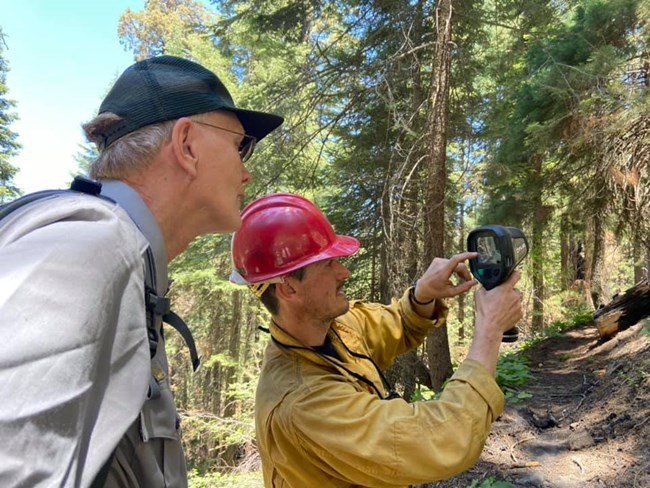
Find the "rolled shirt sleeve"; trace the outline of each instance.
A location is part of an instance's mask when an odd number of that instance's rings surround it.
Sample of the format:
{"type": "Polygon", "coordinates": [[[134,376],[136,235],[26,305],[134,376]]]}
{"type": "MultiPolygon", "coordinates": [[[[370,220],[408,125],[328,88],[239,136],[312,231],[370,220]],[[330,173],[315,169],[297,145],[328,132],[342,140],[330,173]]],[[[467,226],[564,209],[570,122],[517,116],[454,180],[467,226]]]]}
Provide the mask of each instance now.
{"type": "MultiPolygon", "coordinates": [[[[345,316],[337,318],[337,322],[341,322],[344,326],[352,321],[353,334],[358,336],[357,342],[363,342],[363,346],[383,370],[390,367],[397,356],[418,346],[422,343],[430,329],[445,326],[448,309],[443,300],[437,300],[431,317],[421,317],[413,308],[409,298],[409,288],[399,300],[393,300],[390,305],[352,301],[349,313],[345,316]]],[[[354,348],[356,343],[348,344],[354,348]]]]}

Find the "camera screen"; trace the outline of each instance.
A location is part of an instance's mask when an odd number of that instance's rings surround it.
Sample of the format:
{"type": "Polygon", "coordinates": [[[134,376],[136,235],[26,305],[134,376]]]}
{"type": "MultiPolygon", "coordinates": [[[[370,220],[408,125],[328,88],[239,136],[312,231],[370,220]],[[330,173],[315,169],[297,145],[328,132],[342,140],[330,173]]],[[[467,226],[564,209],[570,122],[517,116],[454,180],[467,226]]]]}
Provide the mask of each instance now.
{"type": "Polygon", "coordinates": [[[490,235],[486,236],[481,236],[477,237],[477,252],[479,253],[478,260],[479,264],[501,264],[502,257],[497,248],[494,237],[490,235]]]}

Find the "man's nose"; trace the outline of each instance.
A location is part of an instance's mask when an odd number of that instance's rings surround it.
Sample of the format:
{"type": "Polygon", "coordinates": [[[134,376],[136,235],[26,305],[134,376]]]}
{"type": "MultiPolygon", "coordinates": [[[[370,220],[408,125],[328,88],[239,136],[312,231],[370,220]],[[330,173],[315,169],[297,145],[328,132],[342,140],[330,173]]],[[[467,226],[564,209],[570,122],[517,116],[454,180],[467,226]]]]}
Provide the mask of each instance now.
{"type": "Polygon", "coordinates": [[[352,275],[351,274],[347,267],[342,264],[338,261],[336,261],[337,267],[338,267],[337,271],[337,275],[342,279],[346,279],[350,277],[352,275]]]}
{"type": "Polygon", "coordinates": [[[243,167],[242,176],[242,182],[245,184],[249,184],[252,179],[252,175],[248,170],[244,163],[242,163],[242,169],[243,167]]]}

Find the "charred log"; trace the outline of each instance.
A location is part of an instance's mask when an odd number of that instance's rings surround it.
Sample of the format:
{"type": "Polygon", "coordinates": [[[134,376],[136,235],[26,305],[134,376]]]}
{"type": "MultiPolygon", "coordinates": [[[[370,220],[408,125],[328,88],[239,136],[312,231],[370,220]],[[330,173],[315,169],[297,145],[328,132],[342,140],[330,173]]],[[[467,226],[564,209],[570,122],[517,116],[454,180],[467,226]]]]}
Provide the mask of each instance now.
{"type": "Polygon", "coordinates": [[[650,284],[647,280],[643,280],[621,294],[616,295],[612,301],[606,305],[599,308],[594,314],[596,325],[601,338],[609,338],[622,331],[634,325],[644,318],[650,315],[650,284]]]}

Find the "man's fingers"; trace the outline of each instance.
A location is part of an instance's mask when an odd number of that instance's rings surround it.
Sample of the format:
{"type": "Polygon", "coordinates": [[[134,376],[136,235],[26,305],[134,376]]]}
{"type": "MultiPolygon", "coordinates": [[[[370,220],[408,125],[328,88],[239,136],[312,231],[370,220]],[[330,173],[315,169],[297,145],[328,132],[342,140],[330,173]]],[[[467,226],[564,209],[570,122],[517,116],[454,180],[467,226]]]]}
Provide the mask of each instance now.
{"type": "Polygon", "coordinates": [[[459,263],[456,268],[455,271],[458,276],[464,280],[471,280],[472,278],[470,271],[464,263],[459,263]]]}
{"type": "Polygon", "coordinates": [[[477,280],[471,280],[460,283],[456,286],[450,288],[451,293],[450,297],[454,297],[468,291],[474,286],[477,284],[477,280]]]}
{"type": "Polygon", "coordinates": [[[472,259],[478,257],[478,252],[465,252],[452,256],[449,260],[448,267],[450,274],[457,269],[458,265],[469,259],[472,259]]]}
{"type": "Polygon", "coordinates": [[[513,272],[505,283],[506,283],[514,288],[514,287],[521,277],[521,271],[517,269],[513,271],[513,272]]]}

